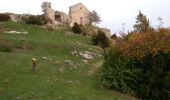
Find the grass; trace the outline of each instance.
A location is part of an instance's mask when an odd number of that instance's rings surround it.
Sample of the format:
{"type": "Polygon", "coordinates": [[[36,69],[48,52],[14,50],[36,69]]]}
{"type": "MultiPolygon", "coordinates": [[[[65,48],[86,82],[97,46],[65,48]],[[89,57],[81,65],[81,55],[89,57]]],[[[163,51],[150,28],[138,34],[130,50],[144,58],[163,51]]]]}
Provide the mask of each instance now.
{"type": "Polygon", "coordinates": [[[0,38],[9,41],[12,45],[13,52],[0,52],[0,100],[135,100],[135,98],[133,97],[108,90],[102,87],[100,81],[100,72],[102,61],[102,57],[90,60],[88,64],[83,63],[81,57],[72,55],[71,52],[75,50],[80,51],[85,51],[97,52],[102,53],[102,50],[98,47],[91,45],[89,37],[85,37],[81,35],[72,34],[69,36],[66,35],[68,32],[64,30],[50,32],[37,26],[27,25],[11,22],[4,22],[0,24],[3,25],[4,31],[16,30],[17,31],[28,31],[28,34],[25,35],[21,34],[10,34],[0,33],[0,38]],[[70,60],[77,65],[77,69],[70,70],[64,63],[65,60],[70,60]],[[37,68],[35,73],[31,71],[32,64],[31,60],[33,57],[37,59],[37,68]],[[42,57],[47,57],[48,60],[43,59],[42,57]]]}

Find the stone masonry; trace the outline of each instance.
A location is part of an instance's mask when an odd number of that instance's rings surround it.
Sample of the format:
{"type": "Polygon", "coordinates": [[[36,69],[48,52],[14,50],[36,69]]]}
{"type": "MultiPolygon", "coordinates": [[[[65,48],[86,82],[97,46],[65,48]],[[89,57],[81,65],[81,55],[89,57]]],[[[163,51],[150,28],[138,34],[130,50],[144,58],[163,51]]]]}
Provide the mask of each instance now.
{"type": "Polygon", "coordinates": [[[88,18],[87,18],[90,12],[82,3],[77,3],[79,4],[76,4],[70,7],[69,10],[70,25],[70,26],[74,26],[73,25],[76,21],[78,24],[85,25],[89,24],[89,22],[88,18]]]}
{"type": "Polygon", "coordinates": [[[51,3],[49,2],[43,2],[43,4],[41,6],[45,16],[51,20],[52,24],[56,24],[56,25],[65,23],[69,23],[70,27],[71,25],[72,27],[75,22],[79,24],[84,25],[88,24],[89,21],[88,21],[87,17],[90,11],[81,3],[76,4],[72,6],[70,6],[69,13],[69,15],[68,15],[65,13],[61,11],[57,11],[52,9],[51,7],[51,3]]]}

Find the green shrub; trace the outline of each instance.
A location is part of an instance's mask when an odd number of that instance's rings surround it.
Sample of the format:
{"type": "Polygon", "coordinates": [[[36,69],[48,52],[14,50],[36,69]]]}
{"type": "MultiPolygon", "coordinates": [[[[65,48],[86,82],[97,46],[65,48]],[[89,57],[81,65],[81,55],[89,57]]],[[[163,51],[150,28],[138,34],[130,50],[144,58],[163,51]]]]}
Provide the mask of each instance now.
{"type": "Polygon", "coordinates": [[[9,42],[5,40],[1,39],[0,40],[0,52],[11,52],[12,50],[12,44],[9,42]]]}
{"type": "Polygon", "coordinates": [[[43,15],[32,15],[28,16],[28,17],[23,19],[26,24],[30,24],[39,25],[43,25],[48,23],[48,19],[43,15]]]}
{"type": "Polygon", "coordinates": [[[109,43],[110,45],[108,37],[106,35],[103,31],[99,30],[98,31],[97,35],[95,34],[93,35],[91,40],[94,45],[98,45],[103,48],[109,47],[109,43]]]}
{"type": "Polygon", "coordinates": [[[114,34],[110,37],[113,39],[117,38],[117,36],[118,35],[114,34]]]}
{"type": "Polygon", "coordinates": [[[139,61],[138,65],[142,68],[142,73],[143,73],[142,77],[142,81],[140,81],[140,83],[137,89],[133,90],[137,93],[137,96],[141,97],[141,98],[149,100],[149,99],[158,100],[168,100],[169,97],[170,99],[170,93],[169,95],[170,89],[170,70],[170,53],[164,53],[160,51],[157,55],[148,55],[140,61],[139,61]]]}
{"type": "Polygon", "coordinates": [[[122,56],[120,50],[113,48],[109,49],[106,53],[105,51],[105,61],[103,65],[102,76],[101,75],[102,79],[102,83],[107,87],[111,89],[116,90],[122,92],[132,92],[131,87],[133,87],[135,81],[133,80],[135,80],[137,76],[140,71],[139,69],[135,68],[134,69],[133,63],[129,62],[131,61],[127,59],[122,56]]]}
{"type": "Polygon", "coordinates": [[[130,34],[126,40],[117,41],[116,48],[119,48],[115,50],[113,49],[109,50],[105,55],[106,55],[103,67],[102,80],[104,85],[112,89],[117,90],[123,92],[133,93],[135,95],[145,100],[169,100],[170,98],[170,38],[170,31],[168,30],[163,29],[156,32],[150,32],[139,34],[141,33],[134,33],[130,34]]]}
{"type": "Polygon", "coordinates": [[[2,14],[1,12],[0,17],[0,21],[9,21],[11,19],[9,14],[2,14]]]}
{"type": "Polygon", "coordinates": [[[77,34],[80,34],[82,31],[80,27],[81,26],[76,23],[75,22],[72,28],[72,31],[77,34]]]}

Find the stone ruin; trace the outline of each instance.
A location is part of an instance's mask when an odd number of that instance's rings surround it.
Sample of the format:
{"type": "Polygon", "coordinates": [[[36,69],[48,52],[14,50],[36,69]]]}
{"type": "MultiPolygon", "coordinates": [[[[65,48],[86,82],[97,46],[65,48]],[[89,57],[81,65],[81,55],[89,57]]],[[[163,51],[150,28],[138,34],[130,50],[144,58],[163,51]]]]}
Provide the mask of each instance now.
{"type": "Polygon", "coordinates": [[[58,11],[51,8],[51,3],[49,2],[43,2],[41,6],[45,16],[49,19],[50,19],[51,23],[51,24],[55,25],[62,24],[70,24],[68,25],[73,26],[75,22],[82,25],[86,25],[89,24],[89,21],[87,17],[90,12],[85,6],[81,3],[76,4],[69,7],[69,13],[67,14],[61,11],[58,11]]]}
{"type": "MultiPolygon", "coordinates": [[[[41,6],[43,13],[46,17],[47,18],[50,20],[48,24],[46,25],[53,26],[64,25],[68,25],[73,26],[75,22],[82,25],[86,25],[89,24],[89,21],[87,17],[90,11],[81,3],[76,4],[69,7],[69,11],[68,14],[64,12],[52,9],[51,4],[50,2],[43,2],[41,6]]],[[[30,14],[17,14],[9,13],[10,16],[12,21],[21,22],[22,22],[24,18],[27,18],[32,15],[30,14]]],[[[110,37],[110,30],[105,28],[98,28],[105,32],[108,37],[110,37]]],[[[89,33],[92,34],[94,33],[89,33]]]]}
{"type": "Polygon", "coordinates": [[[51,21],[51,24],[56,25],[62,24],[66,24],[69,23],[69,16],[65,13],[61,11],[53,10],[51,7],[51,3],[49,2],[43,2],[41,6],[42,7],[42,11],[43,11],[45,16],[51,21]]]}

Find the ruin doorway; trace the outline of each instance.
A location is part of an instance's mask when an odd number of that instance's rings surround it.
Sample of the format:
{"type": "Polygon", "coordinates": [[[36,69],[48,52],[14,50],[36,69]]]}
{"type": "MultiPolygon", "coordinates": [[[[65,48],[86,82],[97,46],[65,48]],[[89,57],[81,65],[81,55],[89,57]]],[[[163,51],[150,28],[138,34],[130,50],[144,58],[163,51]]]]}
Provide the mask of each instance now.
{"type": "Polygon", "coordinates": [[[61,15],[55,15],[55,20],[59,22],[61,22],[61,15]]]}

